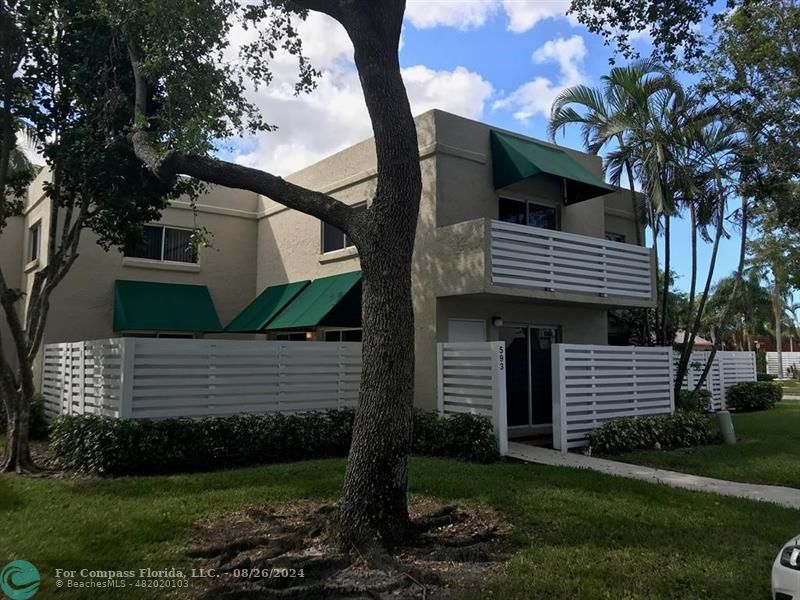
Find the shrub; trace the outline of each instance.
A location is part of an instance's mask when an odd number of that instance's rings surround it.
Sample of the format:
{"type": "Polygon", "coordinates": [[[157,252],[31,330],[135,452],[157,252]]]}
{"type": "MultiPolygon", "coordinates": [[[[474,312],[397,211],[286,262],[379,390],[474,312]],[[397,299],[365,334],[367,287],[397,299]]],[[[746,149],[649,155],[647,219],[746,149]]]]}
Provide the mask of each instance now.
{"type": "Polygon", "coordinates": [[[727,397],[727,406],[731,409],[738,411],[755,411],[766,410],[774,407],[774,405],[782,399],[783,389],[779,384],[772,382],[754,381],[744,381],[734,385],[728,390],[727,397]]]}
{"type": "Polygon", "coordinates": [[[670,449],[710,444],[719,441],[720,435],[716,422],[710,415],[688,412],[675,412],[677,413],[643,417],[626,417],[610,420],[589,434],[590,447],[594,453],[610,454],[647,449],[670,449]]]}
{"type": "Polygon", "coordinates": [[[450,415],[442,418],[431,412],[416,411],[413,429],[413,452],[417,454],[455,458],[472,462],[488,463],[498,459],[499,454],[491,422],[485,419],[465,414],[450,415]]]}
{"type": "Polygon", "coordinates": [[[761,381],[766,382],[774,381],[776,379],[775,375],[769,374],[764,372],[761,372],[757,373],[757,381],[761,381]]]}
{"type": "Polygon", "coordinates": [[[676,408],[682,412],[701,413],[709,412],[712,399],[712,395],[710,391],[706,389],[700,389],[693,399],[691,390],[685,390],[681,389],[676,400],[676,408]]]}
{"type": "MultiPolygon", "coordinates": [[[[150,474],[201,471],[316,458],[347,456],[350,444],[354,415],[353,409],[297,414],[241,415],[194,419],[136,420],[84,415],[62,416],[51,427],[51,452],[58,466],[76,471],[108,475],[150,474]]],[[[414,420],[414,453],[457,458],[470,461],[486,462],[497,459],[498,453],[490,422],[482,418],[468,415],[440,418],[431,413],[416,412],[414,420]]]]}

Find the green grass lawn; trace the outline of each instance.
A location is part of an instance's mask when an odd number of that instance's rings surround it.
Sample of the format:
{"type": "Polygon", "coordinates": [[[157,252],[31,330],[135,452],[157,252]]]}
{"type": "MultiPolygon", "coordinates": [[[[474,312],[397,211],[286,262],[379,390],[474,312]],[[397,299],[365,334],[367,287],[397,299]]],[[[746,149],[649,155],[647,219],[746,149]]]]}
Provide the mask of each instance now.
{"type": "Polygon", "coordinates": [[[792,395],[800,395],[800,381],[792,380],[785,380],[779,382],[783,389],[785,394],[792,395]]]}
{"type": "MultiPolygon", "coordinates": [[[[770,565],[782,543],[800,531],[800,512],[769,505],[690,492],[583,471],[522,464],[474,465],[434,459],[413,459],[410,471],[412,493],[446,500],[491,505],[507,516],[514,526],[517,551],[506,574],[488,582],[481,598],[541,599],[738,598],[750,600],[769,597],[770,565]]],[[[334,499],[340,488],[344,464],[343,460],[325,460],[195,475],[107,480],[54,480],[0,476],[0,560],[26,559],[43,567],[42,598],[159,598],[181,596],[174,592],[134,589],[103,591],[53,590],[52,567],[120,568],[187,566],[184,549],[190,525],[201,516],[294,499],[334,499]]]]}
{"type": "Polygon", "coordinates": [[[732,446],[718,445],[666,452],[662,451],[640,451],[611,457],[617,460],[695,474],[737,481],[778,485],[800,488],[800,402],[787,400],[780,403],[772,410],[761,412],[734,414],[733,419],[738,444],[732,446]]]}

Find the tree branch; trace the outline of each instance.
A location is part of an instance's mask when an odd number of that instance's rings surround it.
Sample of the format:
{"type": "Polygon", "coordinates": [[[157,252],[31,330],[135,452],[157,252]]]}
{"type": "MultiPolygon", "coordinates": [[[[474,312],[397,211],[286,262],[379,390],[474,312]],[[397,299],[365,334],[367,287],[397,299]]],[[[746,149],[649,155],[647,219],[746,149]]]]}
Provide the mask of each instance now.
{"type": "Polygon", "coordinates": [[[358,246],[361,240],[360,220],[354,217],[358,213],[352,207],[326,194],[298,186],[270,173],[215,158],[177,151],[170,151],[163,154],[158,151],[147,131],[147,108],[148,86],[140,67],[140,54],[133,39],[129,39],[128,48],[134,77],[135,87],[133,149],[136,155],[154,175],[167,182],[181,174],[226,187],[246,190],[263,195],[279,203],[315,217],[334,225],[346,233],[358,246]]]}

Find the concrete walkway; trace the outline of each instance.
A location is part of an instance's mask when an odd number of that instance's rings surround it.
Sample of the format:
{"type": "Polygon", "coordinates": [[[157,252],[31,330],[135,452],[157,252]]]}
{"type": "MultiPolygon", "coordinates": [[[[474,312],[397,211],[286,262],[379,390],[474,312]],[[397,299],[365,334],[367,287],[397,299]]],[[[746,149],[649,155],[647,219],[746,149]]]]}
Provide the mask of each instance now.
{"type": "Polygon", "coordinates": [[[734,482],[630,464],[573,453],[562,453],[558,451],[509,441],[509,450],[507,456],[527,462],[555,466],[587,469],[615,476],[663,484],[673,487],[706,492],[764,502],[770,502],[789,508],[800,509],[800,489],[778,486],[734,482]]]}

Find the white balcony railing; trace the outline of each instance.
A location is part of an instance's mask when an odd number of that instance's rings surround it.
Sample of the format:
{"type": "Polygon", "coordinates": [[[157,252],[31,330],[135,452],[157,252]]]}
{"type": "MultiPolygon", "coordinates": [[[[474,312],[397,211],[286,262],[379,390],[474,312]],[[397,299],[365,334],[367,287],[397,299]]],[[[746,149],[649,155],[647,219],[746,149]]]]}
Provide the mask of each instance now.
{"type": "Polygon", "coordinates": [[[596,295],[602,297],[635,299],[646,301],[653,299],[653,271],[650,249],[635,245],[609,241],[604,239],[496,221],[492,221],[490,251],[492,284],[498,286],[542,289],[546,291],[596,295]]]}

